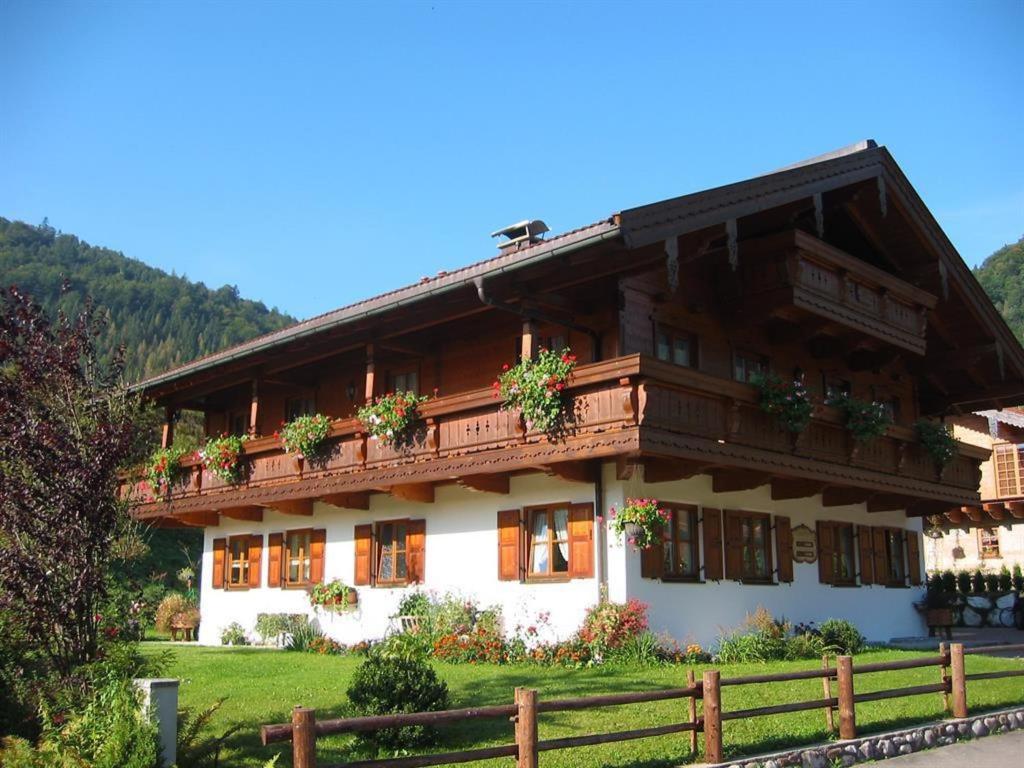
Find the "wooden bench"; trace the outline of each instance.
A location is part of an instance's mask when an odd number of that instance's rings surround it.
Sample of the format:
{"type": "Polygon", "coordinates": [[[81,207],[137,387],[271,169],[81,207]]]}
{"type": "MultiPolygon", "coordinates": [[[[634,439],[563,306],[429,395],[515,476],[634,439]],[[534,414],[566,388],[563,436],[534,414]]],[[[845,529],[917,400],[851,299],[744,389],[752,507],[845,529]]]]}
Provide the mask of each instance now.
{"type": "Polygon", "coordinates": [[[188,642],[193,640],[193,634],[195,627],[191,625],[175,624],[171,624],[170,628],[172,641],[177,641],[181,639],[188,642]],[[183,635],[183,637],[179,639],[179,635],[183,635]]]}

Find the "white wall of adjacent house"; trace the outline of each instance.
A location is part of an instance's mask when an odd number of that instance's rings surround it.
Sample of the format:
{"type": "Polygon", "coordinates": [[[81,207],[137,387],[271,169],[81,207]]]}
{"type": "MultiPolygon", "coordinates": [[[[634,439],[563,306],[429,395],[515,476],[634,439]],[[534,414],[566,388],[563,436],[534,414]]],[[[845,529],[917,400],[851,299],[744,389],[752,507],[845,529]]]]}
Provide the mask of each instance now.
{"type": "MultiPolygon", "coordinates": [[[[894,588],[876,585],[849,587],[820,584],[817,563],[794,563],[794,582],[787,584],[749,584],[727,580],[699,583],[666,582],[641,577],[641,554],[611,539],[609,557],[609,593],[613,599],[636,598],[648,604],[651,630],[668,635],[681,644],[696,642],[708,649],[721,634],[741,625],[746,617],[762,606],[775,617],[794,622],[820,622],[830,617],[851,620],[870,641],[886,641],[895,637],[919,636],[926,631],[922,619],[912,604],[923,596],[923,587],[894,588]]],[[[621,504],[626,497],[647,497],[669,502],[789,516],[793,528],[804,524],[814,532],[818,519],[922,531],[920,521],[901,512],[868,513],[864,504],[824,508],[821,496],[785,501],[772,501],[769,486],[734,493],[714,494],[710,475],[701,475],[680,481],[646,484],[639,475],[629,481],[609,484],[607,494],[609,504],[621,504]]],[[[698,536],[703,563],[703,536],[698,536]]],[[[772,557],[775,551],[773,530],[772,557]]]]}
{"type": "Polygon", "coordinates": [[[987,573],[998,573],[1004,565],[1011,570],[1016,563],[1024,566],[1024,522],[1017,521],[1014,525],[1008,522],[982,530],[977,528],[952,529],[938,539],[926,539],[925,554],[928,571],[965,570],[974,571],[979,569],[987,573]]]}

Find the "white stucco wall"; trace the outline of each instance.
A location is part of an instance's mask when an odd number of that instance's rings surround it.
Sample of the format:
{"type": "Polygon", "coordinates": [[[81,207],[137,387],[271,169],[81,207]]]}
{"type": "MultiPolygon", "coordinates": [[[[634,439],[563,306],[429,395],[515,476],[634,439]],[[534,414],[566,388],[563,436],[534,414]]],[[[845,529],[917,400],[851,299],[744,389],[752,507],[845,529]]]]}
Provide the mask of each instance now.
{"type": "Polygon", "coordinates": [[[953,529],[947,532],[940,539],[925,539],[925,555],[928,570],[974,570],[979,569],[987,573],[998,573],[1004,565],[1011,570],[1015,564],[1024,565],[1024,523],[1018,521],[1006,522],[992,526],[998,531],[999,557],[981,557],[979,534],[977,528],[953,529]]]}

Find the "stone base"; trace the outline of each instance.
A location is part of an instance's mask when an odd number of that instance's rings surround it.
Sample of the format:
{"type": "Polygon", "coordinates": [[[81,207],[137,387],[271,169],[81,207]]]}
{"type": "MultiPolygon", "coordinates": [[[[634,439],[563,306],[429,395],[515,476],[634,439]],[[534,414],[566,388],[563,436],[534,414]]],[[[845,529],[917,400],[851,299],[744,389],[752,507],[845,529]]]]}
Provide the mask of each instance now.
{"type": "Polygon", "coordinates": [[[906,729],[794,749],[716,764],[714,768],[785,768],[796,766],[803,768],[828,768],[834,765],[850,766],[862,762],[875,761],[1008,731],[1024,730],[1024,707],[1016,707],[959,719],[954,719],[911,727],[906,729]]]}

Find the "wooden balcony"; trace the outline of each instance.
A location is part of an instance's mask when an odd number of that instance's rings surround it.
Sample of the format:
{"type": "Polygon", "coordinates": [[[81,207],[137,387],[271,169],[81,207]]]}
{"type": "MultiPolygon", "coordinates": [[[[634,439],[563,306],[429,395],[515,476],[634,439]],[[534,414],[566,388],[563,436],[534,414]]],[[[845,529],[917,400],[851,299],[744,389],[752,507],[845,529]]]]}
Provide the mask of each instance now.
{"type": "Polygon", "coordinates": [[[742,301],[745,316],[752,312],[795,320],[808,315],[855,330],[881,341],[921,355],[925,353],[926,312],[936,306],[937,297],[799,230],[791,230],[780,234],[743,243],[741,263],[743,280],[742,301]]]}
{"type": "MultiPolygon", "coordinates": [[[[509,473],[540,471],[578,481],[592,480],[592,459],[620,459],[622,465],[655,462],[663,470],[668,463],[680,477],[702,472],[715,473],[745,471],[752,488],[781,478],[810,480],[824,488],[857,487],[866,498],[882,495],[900,502],[930,500],[954,506],[977,502],[978,466],[989,452],[962,443],[958,458],[940,473],[918,444],[912,430],[893,426],[887,435],[861,447],[850,439],[835,410],[821,406],[807,429],[795,438],[759,409],[754,387],[635,355],[578,367],[568,394],[573,414],[563,433],[554,438],[525,429],[517,414],[501,409],[489,388],[435,399],[422,406],[422,422],[405,443],[389,447],[367,436],[357,419],[335,421],[323,456],[303,462],[284,452],[278,439],[268,436],[245,443],[243,481],[228,485],[192,459],[168,499],[154,499],[142,485],[125,480],[121,493],[132,500],[141,518],[222,511],[226,514],[300,500],[341,499],[341,506],[361,506],[370,492],[384,492],[421,501],[433,500],[433,484],[457,482],[471,488],[507,492],[509,473]]],[[[659,472],[653,469],[647,479],[654,482],[659,472]]]]}

